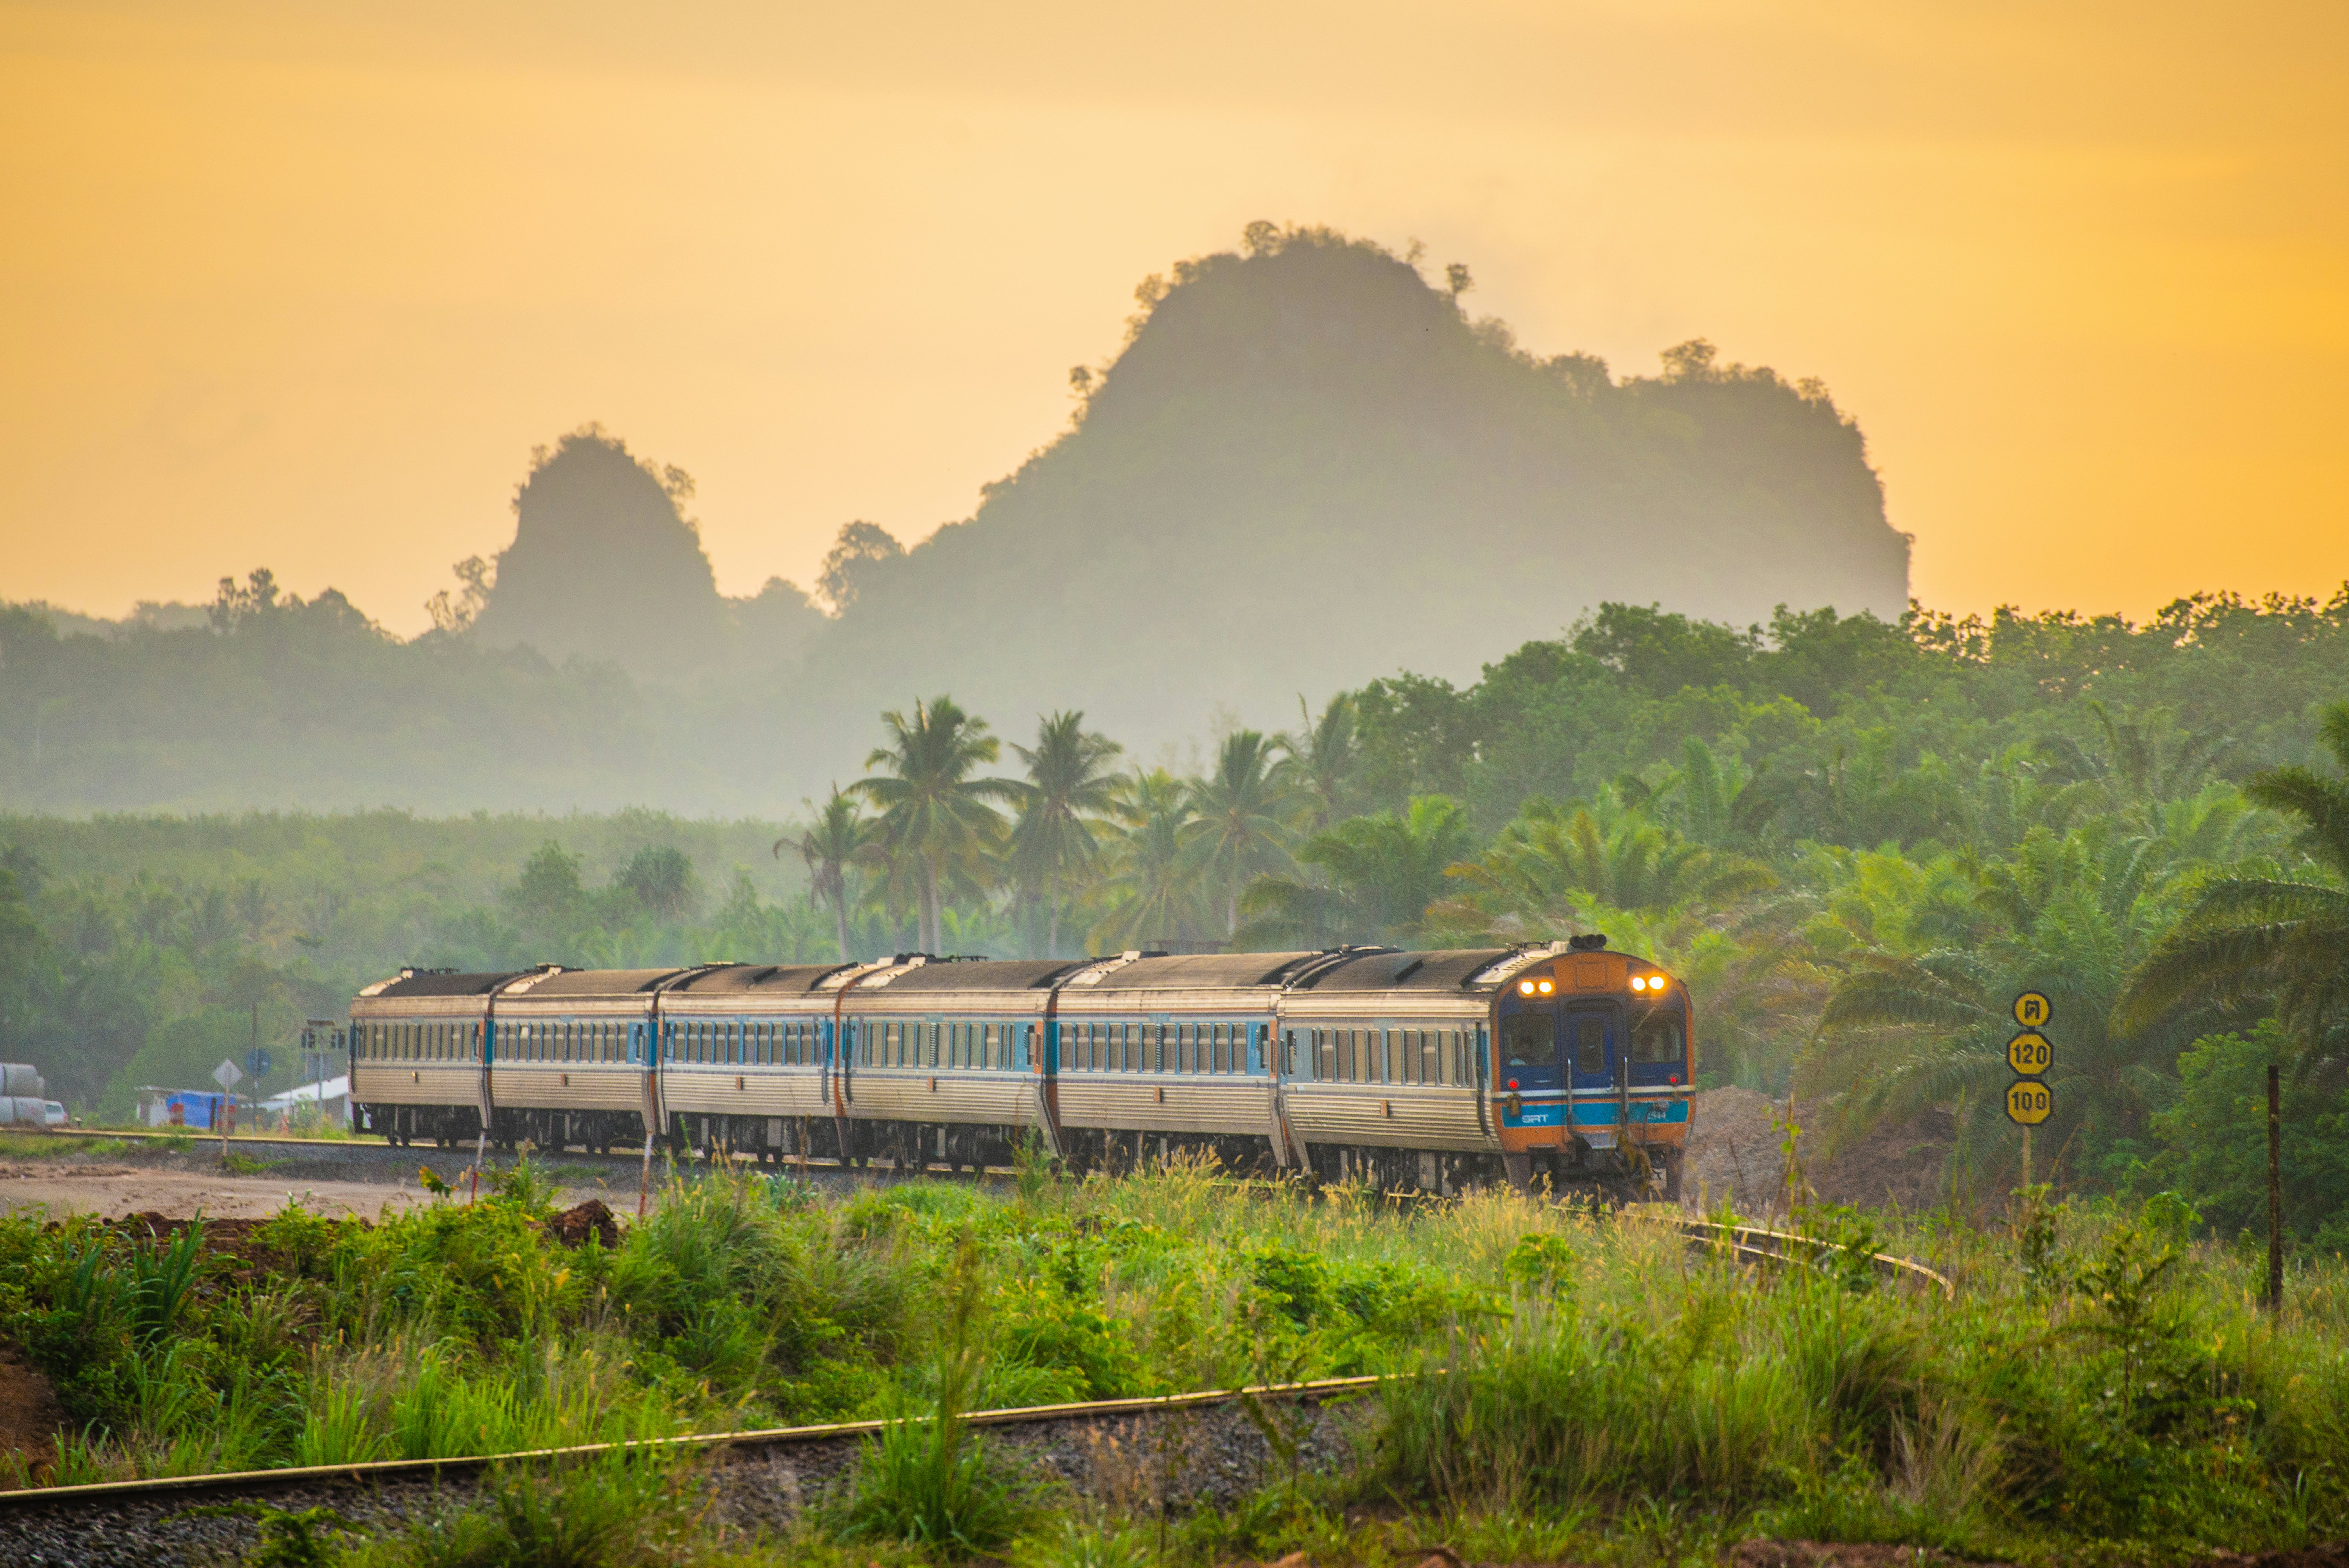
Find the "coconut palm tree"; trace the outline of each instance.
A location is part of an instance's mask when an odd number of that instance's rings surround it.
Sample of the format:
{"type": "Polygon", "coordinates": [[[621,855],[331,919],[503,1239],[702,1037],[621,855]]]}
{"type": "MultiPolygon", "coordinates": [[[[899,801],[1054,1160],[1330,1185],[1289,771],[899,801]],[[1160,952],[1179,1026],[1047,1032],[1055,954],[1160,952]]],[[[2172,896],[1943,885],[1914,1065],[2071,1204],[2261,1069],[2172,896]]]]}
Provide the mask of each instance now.
{"type": "Polygon", "coordinates": [[[1189,790],[1165,769],[1144,771],[1139,769],[1121,782],[1118,813],[1127,826],[1114,848],[1114,869],[1092,890],[1105,910],[1091,935],[1104,949],[1120,949],[1157,937],[1186,937],[1196,932],[1200,914],[1199,881],[1185,863],[1183,834],[1191,819],[1189,790]]]}
{"type": "Polygon", "coordinates": [[[2298,1045],[2302,1070],[2349,1049],[2349,701],[2323,709],[2319,736],[2340,771],[2331,777],[2302,765],[2275,768],[2253,776],[2243,789],[2251,801],[2297,822],[2306,863],[2297,874],[2222,874],[2203,881],[2192,904],[2130,977],[2119,1016],[2137,1026],[2198,1003],[2236,1011],[2271,1004],[2298,1045]]]}
{"type": "Polygon", "coordinates": [[[811,826],[801,837],[778,839],[772,851],[778,859],[788,845],[801,855],[810,873],[812,893],[833,913],[841,963],[852,962],[849,934],[847,873],[850,867],[870,858],[872,828],[855,798],[843,793],[835,784],[823,808],[803,799],[811,813],[811,826]]]}
{"type": "Polygon", "coordinates": [[[1000,747],[984,720],[967,714],[944,696],[926,703],[916,698],[910,718],[895,709],[881,716],[890,741],[869,753],[864,766],[885,772],[855,781],[850,790],[877,806],[879,840],[890,855],[916,875],[919,900],[917,941],[933,954],[942,945],[941,889],[950,880],[975,882],[980,874],[979,862],[999,835],[1003,822],[988,802],[1014,797],[1009,780],[971,777],[977,767],[998,760],[1000,747]]]}
{"type": "Polygon", "coordinates": [[[1251,882],[1241,902],[1251,921],[1239,934],[1238,943],[1250,947],[1326,946],[1333,940],[1377,942],[1416,934],[1422,916],[1445,886],[1446,872],[1471,848],[1471,831],[1464,810],[1447,796],[1413,797],[1405,814],[1384,812],[1347,820],[1308,839],[1296,858],[1321,874],[1314,878],[1268,875],[1251,882]]]}
{"type": "Polygon", "coordinates": [[[1281,776],[1273,764],[1273,748],[1262,733],[1242,728],[1225,738],[1214,773],[1187,783],[1194,817],[1184,828],[1184,853],[1195,875],[1224,892],[1226,934],[1237,933],[1241,889],[1256,875],[1286,872],[1294,864],[1290,851],[1298,837],[1291,820],[1307,802],[1303,792],[1281,776]]]}
{"type": "Polygon", "coordinates": [[[1286,779],[1311,800],[1311,829],[1319,833],[1344,815],[1354,793],[1353,783],[1361,758],[1358,717],[1351,695],[1342,692],[1331,697],[1316,721],[1301,695],[1299,699],[1301,723],[1299,732],[1279,734],[1274,743],[1283,754],[1279,767],[1286,779]]]}
{"type": "Polygon", "coordinates": [[[1081,873],[1095,862],[1101,849],[1094,833],[1094,822],[1115,810],[1118,778],[1108,768],[1123,748],[1103,736],[1083,730],[1081,712],[1057,712],[1040,721],[1036,748],[1012,746],[1026,766],[1029,780],[1011,784],[1019,813],[1011,836],[1011,869],[1025,886],[1041,891],[1047,911],[1047,955],[1058,956],[1063,877],[1081,873]]]}

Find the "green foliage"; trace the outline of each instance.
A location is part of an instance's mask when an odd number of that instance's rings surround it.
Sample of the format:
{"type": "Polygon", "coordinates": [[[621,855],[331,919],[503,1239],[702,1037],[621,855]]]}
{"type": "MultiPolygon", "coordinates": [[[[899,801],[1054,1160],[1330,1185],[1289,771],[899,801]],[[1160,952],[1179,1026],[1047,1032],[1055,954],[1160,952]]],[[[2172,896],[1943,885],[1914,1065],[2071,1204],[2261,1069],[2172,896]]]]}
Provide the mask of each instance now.
{"type": "Polygon", "coordinates": [[[2267,1140],[2265,1068],[2282,1065],[2282,1170],[2285,1222],[2296,1238],[2327,1253],[2349,1247],[2349,1098],[2336,1080],[2294,1078],[2289,1068],[2296,1050],[2280,1024],[2263,1019],[2246,1037],[2232,1032],[2199,1038],[2179,1057],[2176,1099],[2150,1119],[2156,1147],[2146,1159],[2118,1171],[2120,1181],[2137,1190],[2158,1189],[2150,1203],[2172,1191],[2193,1195],[2189,1212],[2220,1235],[2265,1235],[2267,1140]]]}
{"type": "Polygon", "coordinates": [[[653,1568],[688,1560],[700,1511],[698,1475],[661,1458],[622,1452],[551,1469],[526,1467],[492,1475],[483,1502],[376,1542],[357,1557],[353,1568],[653,1568]]]}

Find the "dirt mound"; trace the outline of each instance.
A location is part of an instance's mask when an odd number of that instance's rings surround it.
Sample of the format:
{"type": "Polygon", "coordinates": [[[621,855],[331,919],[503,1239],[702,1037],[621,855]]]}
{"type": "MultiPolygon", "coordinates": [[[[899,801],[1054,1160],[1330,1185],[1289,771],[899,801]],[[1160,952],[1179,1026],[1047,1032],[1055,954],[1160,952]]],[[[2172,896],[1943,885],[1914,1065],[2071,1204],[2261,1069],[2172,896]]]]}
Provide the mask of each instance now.
{"type": "Polygon", "coordinates": [[[1682,1191],[1685,1204],[1708,1209],[1728,1200],[1745,1214],[1759,1214],[1771,1205],[1783,1185],[1781,1145],[1784,1130],[1775,1123],[1779,1109],[1768,1097],[1750,1088],[1730,1088],[1700,1092],[1692,1097],[1691,1138],[1682,1191]]]}
{"type": "Polygon", "coordinates": [[[591,1235],[608,1250],[616,1250],[620,1244],[619,1228],[613,1212],[601,1200],[589,1200],[544,1222],[543,1228],[549,1238],[570,1249],[583,1246],[591,1235]]]}
{"type": "MultiPolygon", "coordinates": [[[[1823,1107],[1805,1104],[1793,1111],[1806,1180],[1817,1201],[1873,1208],[1896,1204],[1912,1213],[1940,1202],[1944,1165],[1954,1138],[1951,1118],[1933,1111],[1908,1122],[1878,1127],[1828,1158],[1824,1151],[1834,1138],[1830,1114],[1823,1107]]],[[[1784,1212],[1786,1204],[1784,1150],[1785,1105],[1750,1088],[1732,1088],[1702,1092],[1692,1097],[1692,1126],[1682,1192],[1684,1204],[1708,1208],[1727,1199],[1748,1217],[1784,1212]]]]}
{"type": "Polygon", "coordinates": [[[15,1464],[20,1464],[36,1485],[44,1483],[54,1460],[56,1435],[65,1427],[65,1413],[47,1378],[10,1349],[0,1347],[0,1487],[11,1485],[15,1464]]]}

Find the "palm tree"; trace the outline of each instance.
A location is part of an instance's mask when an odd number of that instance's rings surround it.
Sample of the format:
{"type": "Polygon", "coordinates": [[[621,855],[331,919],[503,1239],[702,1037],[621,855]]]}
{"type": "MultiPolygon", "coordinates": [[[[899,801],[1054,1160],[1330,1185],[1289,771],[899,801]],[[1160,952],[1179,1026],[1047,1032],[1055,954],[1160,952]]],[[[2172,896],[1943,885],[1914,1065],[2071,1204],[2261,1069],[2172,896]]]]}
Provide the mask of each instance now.
{"type": "Polygon", "coordinates": [[[2299,1043],[2302,1070],[2342,1053],[2349,1033],[2349,701],[2325,707],[2320,720],[2319,736],[2342,772],[2333,778],[2297,764],[2266,770],[2248,780],[2244,792],[2251,801],[2297,821],[2309,864],[2299,875],[2219,875],[2202,882],[2193,903],[2130,978],[2120,1016],[2140,1025],[2199,1002],[2234,1010],[2271,1001],[2278,1016],[2299,1043]]]}
{"type": "Polygon", "coordinates": [[[1237,933],[1241,888],[1256,874],[1286,872],[1293,863],[1289,851],[1298,837],[1288,819],[1303,802],[1302,792],[1281,777],[1273,766],[1272,748],[1261,733],[1243,728],[1226,738],[1213,775],[1189,781],[1188,789],[1195,818],[1184,829],[1184,853],[1192,870],[1205,881],[1221,884],[1225,893],[1226,935],[1237,933]]]}
{"type": "Polygon", "coordinates": [[[1107,768],[1122,748],[1105,737],[1081,729],[1082,712],[1061,712],[1041,720],[1035,748],[1014,745],[1029,773],[1028,782],[1012,784],[1020,812],[1011,838],[1012,869],[1026,886],[1041,888],[1047,909],[1047,955],[1058,956],[1062,878],[1092,865],[1099,851],[1092,823],[1116,808],[1117,779],[1107,768]]]}
{"type": "Polygon", "coordinates": [[[1464,811],[1447,796],[1413,797],[1404,815],[1384,812],[1350,819],[1311,837],[1298,852],[1298,861],[1323,873],[1312,881],[1285,876],[1261,876],[1247,889],[1242,907],[1252,917],[1238,940],[1252,947],[1324,946],[1333,938],[1375,942],[1415,934],[1423,913],[1444,887],[1446,871],[1467,852],[1472,840],[1464,811]]]}
{"type": "Polygon", "coordinates": [[[1636,775],[1624,778],[1617,791],[1624,804],[1671,820],[1690,840],[1712,847],[1758,842],[1771,820],[1786,802],[1776,779],[1766,771],[1766,763],[1748,773],[1733,754],[1723,758],[1701,738],[1691,736],[1683,740],[1682,762],[1653,786],[1636,775]]]}
{"type": "Polygon", "coordinates": [[[1280,771],[1312,801],[1311,827],[1316,832],[1326,830],[1344,813],[1361,758],[1358,717],[1352,696],[1342,692],[1331,697],[1317,722],[1300,695],[1299,700],[1302,723],[1298,732],[1280,734],[1275,743],[1283,754],[1280,771]]]}
{"type": "Polygon", "coordinates": [[[919,905],[918,940],[926,951],[936,953],[942,942],[941,887],[947,880],[976,880],[978,861],[1001,830],[1001,820],[987,802],[1013,798],[1010,781],[970,777],[975,768],[997,760],[1000,751],[985,721],[967,714],[944,696],[926,704],[917,697],[910,718],[894,709],[882,715],[891,742],[870,752],[864,766],[886,770],[884,775],[857,780],[850,789],[878,806],[880,836],[889,853],[917,873],[919,905]]]}
{"type": "Polygon", "coordinates": [[[1092,932],[1092,941],[1106,950],[1141,944],[1154,937],[1186,937],[1196,933],[1200,913],[1199,884],[1184,854],[1184,833],[1192,818],[1188,788],[1165,769],[1137,769],[1120,784],[1118,813],[1127,825],[1114,848],[1114,869],[1092,890],[1106,910],[1092,932]]]}
{"type": "Polygon", "coordinates": [[[1821,1014],[1817,1033],[1797,1069],[1799,1090],[1835,1098],[1839,1141],[1884,1120],[1904,1121],[1935,1107],[1956,1111],[1961,1160],[1952,1161],[1951,1176],[2015,1140],[2002,1110],[2013,997],[2026,990],[2044,992],[2054,1001],[2056,1059],[2048,1076],[2058,1107],[2057,1140],[2075,1127],[2101,1124],[2115,1135],[2144,1119],[2162,1093],[2163,1069],[2192,1033],[2193,1019],[2182,1016],[2159,1028],[2137,1026],[2115,1012],[2124,984],[2152,940],[2159,916],[2158,857],[2108,816],[2062,836],[2033,828],[2012,860],[1978,870],[1974,902],[1998,931],[1979,947],[1940,946],[1915,953],[1872,948],[1856,954],[1821,1014]]]}
{"type": "Polygon", "coordinates": [[[857,799],[843,793],[835,784],[823,808],[806,800],[812,818],[810,829],[796,840],[788,837],[776,841],[772,852],[779,858],[788,845],[802,856],[810,872],[812,894],[833,913],[840,962],[852,963],[848,925],[847,872],[851,865],[863,862],[871,853],[872,825],[863,817],[857,799]]]}
{"type": "Polygon", "coordinates": [[[1447,926],[1511,917],[1528,930],[1569,931],[1578,926],[1577,904],[1592,901],[1621,909],[1659,912],[1692,900],[1724,904],[1773,887],[1776,879],[1761,862],[1698,845],[1603,794],[1595,807],[1579,801],[1562,805],[1537,797],[1526,801],[1487,853],[1453,869],[1451,875],[1469,884],[1471,908],[1447,904],[1444,913],[1447,926]]]}

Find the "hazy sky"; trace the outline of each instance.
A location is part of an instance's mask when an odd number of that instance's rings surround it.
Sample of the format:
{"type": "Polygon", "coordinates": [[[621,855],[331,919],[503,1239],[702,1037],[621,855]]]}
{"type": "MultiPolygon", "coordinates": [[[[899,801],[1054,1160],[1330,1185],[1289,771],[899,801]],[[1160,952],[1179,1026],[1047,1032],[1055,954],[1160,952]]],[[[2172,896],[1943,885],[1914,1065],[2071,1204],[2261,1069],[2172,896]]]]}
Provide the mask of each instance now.
{"type": "Polygon", "coordinates": [[[96,4],[0,7],[0,594],[119,614],[139,598],[204,599],[217,576],[264,563],[305,594],[330,583],[402,633],[458,557],[502,548],[530,449],[592,418],[700,480],[695,508],[723,588],[741,593],[778,572],[803,582],[841,521],[864,516],[910,539],[957,517],[1067,420],[1069,366],[1113,354],[1136,281],[1181,256],[1233,245],[1248,219],[1321,222],[1474,267],[1473,304],[1542,354],[1582,348],[1643,373],[1662,346],[1701,334],[1729,357],[1824,379],[1866,428],[1928,603],[2147,609],[2195,587],[2329,592],[2349,567],[2349,6],[2312,5],[1492,4],[883,5],[96,4]]]}

